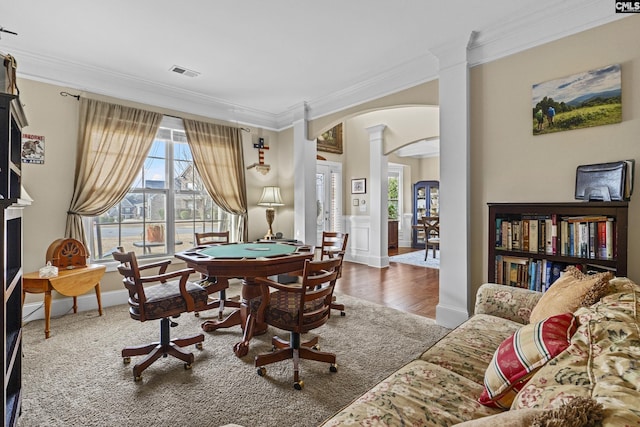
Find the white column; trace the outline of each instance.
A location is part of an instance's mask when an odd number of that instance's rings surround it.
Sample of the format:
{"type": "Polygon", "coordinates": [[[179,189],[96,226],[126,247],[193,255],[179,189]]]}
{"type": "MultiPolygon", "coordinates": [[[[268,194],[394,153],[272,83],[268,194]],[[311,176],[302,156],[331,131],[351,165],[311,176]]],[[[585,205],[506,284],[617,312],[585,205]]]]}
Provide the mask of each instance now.
{"type": "Polygon", "coordinates": [[[316,173],[316,159],[317,153],[315,141],[308,140],[308,129],[307,106],[304,102],[296,111],[293,124],[294,152],[294,235],[296,239],[310,245],[316,245],[316,189],[315,185],[316,173]]]}
{"type": "Polygon", "coordinates": [[[454,327],[466,320],[469,316],[470,268],[470,219],[470,189],[469,98],[468,47],[469,39],[462,39],[437,49],[434,53],[439,61],[440,146],[440,220],[441,238],[440,253],[439,302],[436,308],[436,322],[447,327],[454,327]]]}
{"type": "Polygon", "coordinates": [[[369,194],[370,225],[370,240],[371,244],[369,258],[369,265],[374,267],[383,268],[389,266],[388,247],[388,215],[387,204],[388,182],[388,157],[383,154],[384,131],[387,125],[382,124],[366,128],[369,133],[370,141],[370,181],[367,185],[369,194]]]}

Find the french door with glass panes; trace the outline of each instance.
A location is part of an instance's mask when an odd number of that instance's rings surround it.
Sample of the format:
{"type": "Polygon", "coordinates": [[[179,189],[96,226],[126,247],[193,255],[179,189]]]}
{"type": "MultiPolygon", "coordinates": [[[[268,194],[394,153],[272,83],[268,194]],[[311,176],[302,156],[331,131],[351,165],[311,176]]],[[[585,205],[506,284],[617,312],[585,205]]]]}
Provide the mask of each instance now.
{"type": "Polygon", "coordinates": [[[342,164],[333,162],[323,161],[317,161],[316,175],[317,237],[317,242],[322,242],[322,231],[332,231],[343,232],[342,209],[342,164]]]}

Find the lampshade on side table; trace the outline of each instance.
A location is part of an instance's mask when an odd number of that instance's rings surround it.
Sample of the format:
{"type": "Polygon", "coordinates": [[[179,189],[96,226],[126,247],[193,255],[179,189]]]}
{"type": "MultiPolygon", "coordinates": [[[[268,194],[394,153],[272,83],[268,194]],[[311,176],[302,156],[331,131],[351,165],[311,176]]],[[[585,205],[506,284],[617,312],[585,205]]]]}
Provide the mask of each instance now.
{"type": "Polygon", "coordinates": [[[275,216],[275,206],[284,206],[280,193],[280,188],[273,186],[268,186],[263,188],[263,192],[260,199],[258,203],[259,206],[266,206],[266,218],[268,225],[268,231],[264,238],[270,240],[275,238],[272,229],[272,224],[274,220],[275,216]]]}

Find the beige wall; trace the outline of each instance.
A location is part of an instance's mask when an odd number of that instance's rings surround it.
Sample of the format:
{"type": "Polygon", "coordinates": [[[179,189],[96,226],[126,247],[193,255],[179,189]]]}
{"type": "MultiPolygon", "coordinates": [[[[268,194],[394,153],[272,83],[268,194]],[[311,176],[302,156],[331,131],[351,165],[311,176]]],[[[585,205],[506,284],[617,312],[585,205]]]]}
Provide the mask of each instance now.
{"type": "MultiPolygon", "coordinates": [[[[640,37],[640,16],[622,20],[487,64],[473,68],[470,73],[471,101],[470,143],[471,147],[471,279],[475,287],[487,280],[487,227],[488,215],[487,202],[544,201],[574,201],[575,170],[578,165],[628,159],[638,159],[640,155],[640,95],[640,51],[635,43],[640,37]],[[623,123],[537,136],[532,136],[531,101],[531,89],[533,84],[612,64],[619,63],[622,68],[622,85],[623,123]]],[[[640,265],[634,262],[640,254],[639,194],[634,194],[629,209],[629,277],[636,281],[640,280],[640,265]]]]}

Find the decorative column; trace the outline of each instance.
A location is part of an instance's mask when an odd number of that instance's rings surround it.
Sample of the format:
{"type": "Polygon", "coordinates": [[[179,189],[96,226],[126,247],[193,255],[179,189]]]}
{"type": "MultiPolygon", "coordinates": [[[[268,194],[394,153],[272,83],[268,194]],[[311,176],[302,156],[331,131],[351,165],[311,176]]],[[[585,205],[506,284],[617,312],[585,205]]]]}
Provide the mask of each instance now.
{"type": "Polygon", "coordinates": [[[469,37],[452,42],[431,52],[439,59],[440,146],[440,226],[441,234],[440,255],[439,302],[436,308],[436,322],[446,327],[456,327],[469,317],[470,269],[470,189],[469,97],[468,47],[469,37]]]}
{"type": "Polygon", "coordinates": [[[369,194],[370,226],[370,245],[369,261],[368,265],[375,267],[382,268],[389,266],[388,247],[388,212],[387,208],[388,178],[388,157],[383,154],[384,132],[386,125],[382,124],[366,128],[369,133],[370,141],[370,181],[367,185],[367,190],[369,194]]]}
{"type": "Polygon", "coordinates": [[[293,123],[294,157],[294,238],[310,245],[316,245],[316,215],[316,161],[317,151],[315,141],[308,140],[308,105],[304,103],[296,110],[293,123]]]}

